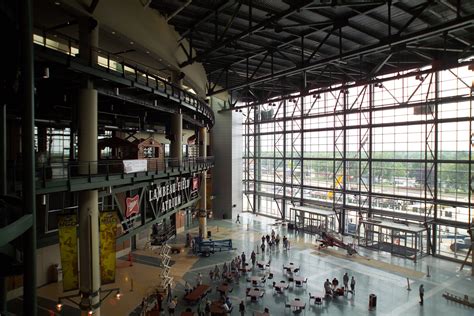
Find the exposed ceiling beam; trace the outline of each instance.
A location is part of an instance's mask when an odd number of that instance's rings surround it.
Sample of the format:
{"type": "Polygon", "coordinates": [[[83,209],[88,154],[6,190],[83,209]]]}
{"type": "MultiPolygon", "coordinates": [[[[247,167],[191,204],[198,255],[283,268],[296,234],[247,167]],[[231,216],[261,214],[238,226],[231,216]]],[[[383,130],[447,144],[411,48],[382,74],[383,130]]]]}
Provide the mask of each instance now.
{"type": "Polygon", "coordinates": [[[306,64],[302,66],[298,66],[254,79],[242,84],[229,87],[215,91],[211,95],[223,92],[227,90],[231,91],[264,82],[287,76],[299,74],[303,71],[324,67],[327,64],[340,60],[346,60],[361,56],[365,56],[370,54],[379,53],[389,50],[394,46],[407,44],[416,40],[429,38],[447,32],[471,26],[474,24],[474,15],[472,14],[458,19],[455,19],[445,23],[408,34],[404,36],[394,37],[386,41],[379,43],[352,50],[316,61],[314,63],[306,64]]]}
{"type": "Polygon", "coordinates": [[[285,18],[292,14],[296,11],[301,9],[311,4],[312,1],[305,0],[299,3],[269,18],[264,20],[257,24],[241,32],[215,44],[215,45],[207,49],[203,52],[192,58],[180,64],[180,68],[185,66],[201,60],[206,56],[219,50],[230,43],[243,38],[247,36],[253,32],[257,31],[271,24],[275,23],[281,19],[285,18]]]}

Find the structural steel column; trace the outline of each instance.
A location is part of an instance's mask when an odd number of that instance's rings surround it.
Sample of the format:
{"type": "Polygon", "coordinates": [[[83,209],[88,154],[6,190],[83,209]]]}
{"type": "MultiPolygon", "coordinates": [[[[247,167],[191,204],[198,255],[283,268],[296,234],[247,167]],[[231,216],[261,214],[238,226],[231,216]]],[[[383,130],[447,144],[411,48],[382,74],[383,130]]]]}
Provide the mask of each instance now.
{"type": "Polygon", "coordinates": [[[171,128],[172,140],[170,146],[170,157],[176,159],[176,166],[181,166],[182,162],[182,137],[183,133],[182,126],[182,120],[183,122],[181,111],[177,113],[172,114],[171,121],[171,128]]]}
{"type": "Polygon", "coordinates": [[[24,264],[24,281],[23,285],[24,309],[28,314],[33,316],[37,315],[36,273],[36,201],[35,178],[34,119],[34,80],[32,28],[32,5],[30,0],[25,0],[20,3],[21,12],[20,10],[21,58],[21,87],[20,102],[23,108],[21,121],[22,123],[22,146],[23,168],[23,179],[22,188],[23,210],[24,214],[32,214],[32,226],[27,230],[23,236],[24,264]]]}
{"type": "MultiPolygon", "coordinates": [[[[207,189],[206,191],[207,185],[207,172],[203,170],[201,177],[202,180],[200,184],[199,193],[200,197],[199,204],[199,214],[198,212],[199,220],[199,236],[204,238],[207,230],[207,189]]],[[[205,159],[207,156],[207,127],[203,127],[199,129],[199,157],[205,159]]]]}
{"type": "MultiPolygon", "coordinates": [[[[100,286],[99,237],[99,223],[98,190],[88,190],[79,192],[79,242],[80,288],[82,298],[80,303],[81,315],[87,315],[91,309],[94,315],[100,316],[100,286]]],[[[86,79],[84,86],[78,93],[78,148],[79,174],[97,174],[97,125],[98,115],[97,111],[98,95],[91,80],[86,79]]],[[[80,56],[91,63],[95,63],[97,59],[94,50],[98,45],[98,30],[97,23],[90,19],[80,20],[80,56]]]]}

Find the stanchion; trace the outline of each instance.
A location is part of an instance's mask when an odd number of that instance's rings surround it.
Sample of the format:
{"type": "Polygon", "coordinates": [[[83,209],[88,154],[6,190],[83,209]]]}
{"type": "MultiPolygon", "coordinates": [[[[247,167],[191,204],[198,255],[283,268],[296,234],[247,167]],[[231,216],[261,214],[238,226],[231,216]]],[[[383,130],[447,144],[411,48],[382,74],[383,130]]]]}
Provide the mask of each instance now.
{"type": "Polygon", "coordinates": [[[129,265],[130,267],[133,266],[133,259],[131,251],[130,250],[128,257],[129,265]]]}
{"type": "Polygon", "coordinates": [[[130,292],[133,292],[133,278],[131,278],[130,281],[131,281],[130,284],[131,288],[130,286],[130,292]]]}
{"type": "Polygon", "coordinates": [[[405,278],[407,279],[407,291],[411,291],[410,285],[409,278],[405,278]]]}
{"type": "Polygon", "coordinates": [[[249,224],[247,222],[247,231],[249,231],[249,224]]]}
{"type": "Polygon", "coordinates": [[[430,272],[430,266],[427,266],[427,277],[431,277],[430,272]]]}

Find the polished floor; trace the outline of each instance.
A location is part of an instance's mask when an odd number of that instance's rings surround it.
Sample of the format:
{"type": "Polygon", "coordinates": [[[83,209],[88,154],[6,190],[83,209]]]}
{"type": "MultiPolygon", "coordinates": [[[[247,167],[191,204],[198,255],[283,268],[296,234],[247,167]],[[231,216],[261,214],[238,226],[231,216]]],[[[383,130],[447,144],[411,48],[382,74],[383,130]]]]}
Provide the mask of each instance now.
{"type": "MultiPolygon", "coordinates": [[[[184,284],[187,280],[191,285],[195,284],[199,272],[203,274],[203,284],[210,284],[213,289],[207,298],[212,301],[219,297],[215,289],[219,285],[218,281],[212,282],[209,278],[209,272],[217,263],[222,271],[222,264],[245,251],[249,262],[251,250],[257,251],[262,234],[269,234],[273,228],[277,234],[289,237],[291,249],[287,251],[282,248],[258,253],[257,260],[266,261],[271,260],[270,270],[274,275],[274,279],[266,281],[264,297],[257,302],[252,302],[244,297],[248,283],[243,275],[238,283],[234,283],[230,298],[234,306],[233,314],[237,315],[240,301],[246,302],[246,316],[261,311],[266,307],[270,310],[270,315],[292,315],[292,310],[285,308],[285,303],[297,297],[306,303],[306,308],[300,315],[461,315],[474,315],[474,309],[449,301],[442,297],[443,293],[447,292],[463,297],[467,295],[474,302],[474,282],[469,268],[459,272],[460,264],[436,258],[426,257],[417,262],[359,248],[359,256],[348,257],[343,250],[335,248],[318,252],[314,244],[314,237],[302,234],[297,234],[287,230],[286,226],[274,225],[275,220],[244,214],[239,224],[229,220],[209,221],[208,228],[211,232],[213,239],[232,238],[235,251],[215,253],[209,257],[198,257],[186,252],[172,256],[173,263],[172,274],[176,280],[173,295],[178,297],[177,315],[189,307],[196,312],[197,306],[188,306],[184,301],[184,284]],[[309,293],[322,293],[325,279],[332,280],[335,276],[342,284],[342,278],[345,272],[356,278],[356,294],[325,300],[319,306],[309,302],[309,293]],[[308,278],[307,286],[290,288],[282,294],[275,294],[271,285],[272,281],[286,280],[282,266],[290,262],[296,263],[301,267],[299,275],[308,278]],[[425,286],[424,306],[419,305],[418,288],[421,283],[425,286]],[[377,302],[375,309],[369,310],[369,294],[376,294],[377,302]],[[407,290],[407,277],[410,283],[411,292],[407,290]],[[430,277],[426,276],[429,267],[430,277]]],[[[157,253],[152,250],[136,250],[136,260],[131,268],[125,260],[118,260],[118,269],[117,282],[107,287],[121,287],[123,295],[120,301],[111,296],[105,300],[102,307],[101,315],[140,315],[140,303],[142,297],[152,292],[154,287],[158,284],[159,273],[157,253]],[[133,278],[133,292],[131,285],[133,278]]],[[[51,315],[58,295],[62,295],[59,285],[51,284],[38,290],[41,301],[40,315],[51,315]]],[[[67,304],[60,315],[79,315],[77,308],[72,304],[67,304]]],[[[178,244],[184,243],[184,234],[180,234],[174,242],[178,244]]],[[[263,274],[256,267],[248,276],[263,274]]],[[[193,235],[197,232],[197,227],[190,230],[193,235]]],[[[161,314],[168,315],[168,311],[161,314]]]]}

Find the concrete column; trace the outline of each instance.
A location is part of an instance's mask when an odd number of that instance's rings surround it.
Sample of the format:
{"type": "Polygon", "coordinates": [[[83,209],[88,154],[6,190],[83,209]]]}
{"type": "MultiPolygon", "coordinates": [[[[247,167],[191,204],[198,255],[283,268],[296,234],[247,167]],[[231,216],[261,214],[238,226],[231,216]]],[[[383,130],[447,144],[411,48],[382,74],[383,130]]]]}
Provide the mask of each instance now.
{"type": "MultiPolygon", "coordinates": [[[[207,184],[207,174],[205,170],[201,176],[201,181],[199,191],[200,196],[199,205],[199,235],[204,238],[207,230],[207,192],[206,188],[207,184]]],[[[199,158],[207,158],[207,130],[205,127],[199,129],[199,158]]]]}
{"type": "MultiPolygon", "coordinates": [[[[91,309],[94,316],[100,316],[100,283],[99,228],[98,190],[89,190],[79,192],[79,254],[80,276],[80,290],[82,297],[80,304],[81,314],[85,316],[91,309]]],[[[79,90],[77,106],[78,136],[78,157],[80,174],[97,174],[97,129],[97,111],[98,95],[91,80],[86,79],[83,88],[79,90]]],[[[96,20],[87,18],[80,21],[79,27],[80,37],[80,57],[92,63],[96,63],[96,56],[94,48],[98,46],[98,29],[96,20]]]]}
{"type": "Polygon", "coordinates": [[[181,166],[182,162],[182,136],[183,132],[182,127],[182,116],[181,112],[172,114],[171,123],[171,133],[173,137],[170,146],[170,154],[171,158],[177,159],[177,165],[181,166]]]}

